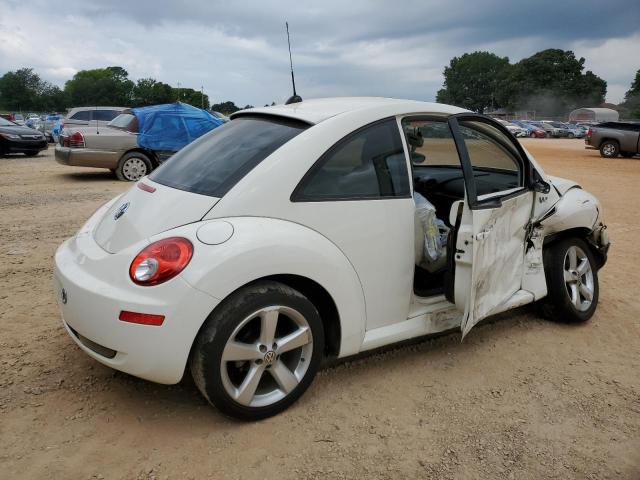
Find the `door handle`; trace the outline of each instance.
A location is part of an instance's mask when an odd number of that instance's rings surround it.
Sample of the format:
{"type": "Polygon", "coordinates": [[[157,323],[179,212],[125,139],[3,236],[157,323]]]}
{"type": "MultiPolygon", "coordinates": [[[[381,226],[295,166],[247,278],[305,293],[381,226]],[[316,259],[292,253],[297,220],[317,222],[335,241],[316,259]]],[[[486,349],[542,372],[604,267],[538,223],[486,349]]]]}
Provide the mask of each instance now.
{"type": "Polygon", "coordinates": [[[492,230],[492,228],[488,228],[476,234],[475,239],[479,241],[483,240],[488,237],[492,230]]]}

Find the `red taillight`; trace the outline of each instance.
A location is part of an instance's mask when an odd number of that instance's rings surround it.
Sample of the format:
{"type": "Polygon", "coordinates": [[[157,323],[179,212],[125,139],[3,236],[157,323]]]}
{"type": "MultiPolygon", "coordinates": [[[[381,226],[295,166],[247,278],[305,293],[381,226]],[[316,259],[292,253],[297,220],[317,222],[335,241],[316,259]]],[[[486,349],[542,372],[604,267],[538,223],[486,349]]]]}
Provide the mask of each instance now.
{"type": "Polygon", "coordinates": [[[62,145],[66,147],[77,148],[85,148],[85,140],[83,135],[79,132],[75,132],[68,136],[63,137],[62,145]]]}
{"type": "Polygon", "coordinates": [[[592,129],[593,128],[589,128],[587,132],[587,137],[591,137],[593,132],[592,129]]]}
{"type": "Polygon", "coordinates": [[[155,242],[143,249],[134,259],[130,267],[130,277],[136,284],[146,286],[156,285],[164,282],[179,274],[188,264],[192,258],[193,250],[193,246],[191,242],[185,238],[179,237],[172,237],[155,242]]]}
{"type": "Polygon", "coordinates": [[[142,182],[139,182],[137,185],[139,189],[140,189],[147,192],[152,193],[156,191],[156,188],[150,186],[142,182]]]}
{"type": "Polygon", "coordinates": [[[126,322],[147,325],[161,326],[165,319],[164,315],[159,315],[149,314],[127,311],[121,311],[119,316],[119,320],[126,322]]]}

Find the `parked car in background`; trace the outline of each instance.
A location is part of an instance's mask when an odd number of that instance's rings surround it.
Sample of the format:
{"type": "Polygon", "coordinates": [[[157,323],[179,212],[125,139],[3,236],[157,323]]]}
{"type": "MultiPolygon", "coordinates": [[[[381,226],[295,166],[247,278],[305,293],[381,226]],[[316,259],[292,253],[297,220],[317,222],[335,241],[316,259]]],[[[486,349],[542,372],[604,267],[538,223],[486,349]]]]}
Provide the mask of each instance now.
{"type": "Polygon", "coordinates": [[[510,122],[500,119],[496,120],[505,126],[510,133],[516,137],[525,137],[529,135],[528,131],[522,127],[510,122]]]}
{"type": "Polygon", "coordinates": [[[246,420],[258,420],[284,411],[304,393],[323,363],[392,344],[458,328],[465,335],[484,318],[540,300],[544,314],[560,322],[585,322],[596,312],[599,295],[598,271],[606,262],[609,242],[600,201],[573,181],[547,175],[502,124],[488,117],[448,105],[383,98],[342,98],[308,101],[238,112],[225,124],[180,151],[149,176],[99,209],[55,254],[53,283],[65,331],[86,354],[109,367],[164,384],[178,383],[188,368],[201,394],[224,414],[246,420]],[[427,244],[432,224],[426,229],[419,212],[446,225],[446,239],[442,269],[416,273],[432,250],[427,244]]]}
{"type": "Polygon", "coordinates": [[[583,138],[586,134],[587,130],[583,128],[580,126],[568,123],[561,122],[557,122],[559,123],[565,127],[568,131],[568,138],[583,138]]]}
{"type": "Polygon", "coordinates": [[[547,135],[545,131],[541,128],[526,121],[520,120],[513,120],[512,123],[521,127],[527,130],[529,137],[536,138],[545,138],[547,135]]]}
{"type": "Polygon", "coordinates": [[[0,118],[0,155],[12,153],[23,153],[27,156],[35,156],[41,151],[48,148],[47,141],[43,134],[25,126],[19,125],[4,118],[0,118]]]}
{"type": "Polygon", "coordinates": [[[109,122],[115,118],[127,108],[123,107],[113,107],[93,106],[91,107],[77,107],[70,110],[66,116],[63,123],[63,129],[71,129],[84,126],[97,127],[106,126],[109,122]]]}
{"type": "Polygon", "coordinates": [[[598,149],[602,157],[610,158],[614,158],[620,155],[627,158],[632,157],[640,153],[640,123],[614,122],[606,122],[590,128],[587,132],[585,139],[586,148],[598,149]]]}
{"type": "Polygon", "coordinates": [[[210,113],[215,117],[221,120],[226,123],[227,122],[229,121],[229,117],[219,112],[215,111],[211,111],[208,113],[210,113]]]}
{"type": "Polygon", "coordinates": [[[55,150],[55,160],[64,165],[104,168],[112,170],[121,181],[136,181],[148,174],[161,163],[183,147],[206,133],[224,123],[205,111],[182,103],[170,104],[124,110],[115,118],[97,131],[95,127],[76,127],[71,130],[65,126],[55,150]]]}
{"type": "Polygon", "coordinates": [[[14,113],[12,118],[11,121],[18,125],[23,126],[25,125],[25,120],[22,114],[18,113],[14,113]]]}
{"type": "Polygon", "coordinates": [[[567,137],[567,130],[555,127],[551,124],[547,122],[537,121],[533,121],[529,123],[531,123],[536,126],[537,126],[545,131],[548,137],[556,138],[567,137]]]}

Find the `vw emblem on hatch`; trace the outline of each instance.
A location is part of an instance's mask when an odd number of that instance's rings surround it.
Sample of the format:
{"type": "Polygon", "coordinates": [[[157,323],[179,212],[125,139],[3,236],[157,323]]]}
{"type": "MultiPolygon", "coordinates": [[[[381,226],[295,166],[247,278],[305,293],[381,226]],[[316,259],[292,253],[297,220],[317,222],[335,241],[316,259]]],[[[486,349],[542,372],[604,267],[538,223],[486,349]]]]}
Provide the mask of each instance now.
{"type": "Polygon", "coordinates": [[[66,290],[63,288],[61,292],[61,300],[62,304],[67,304],[68,299],[66,290]]]}
{"type": "Polygon", "coordinates": [[[122,204],[116,211],[114,215],[114,220],[118,220],[126,212],[130,205],[130,202],[125,202],[127,203],[122,204]]]}

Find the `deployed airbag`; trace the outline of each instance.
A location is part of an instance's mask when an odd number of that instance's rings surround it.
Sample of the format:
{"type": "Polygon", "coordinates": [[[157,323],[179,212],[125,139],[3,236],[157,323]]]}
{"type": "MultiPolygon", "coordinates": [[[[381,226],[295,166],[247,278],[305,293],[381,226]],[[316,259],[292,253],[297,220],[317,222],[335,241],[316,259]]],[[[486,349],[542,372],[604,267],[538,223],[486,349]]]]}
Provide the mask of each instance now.
{"type": "Polygon", "coordinates": [[[415,264],[430,272],[435,272],[445,267],[446,263],[446,241],[448,233],[448,229],[444,223],[436,217],[436,209],[426,198],[416,192],[414,195],[414,201],[416,205],[415,216],[415,264]]]}

